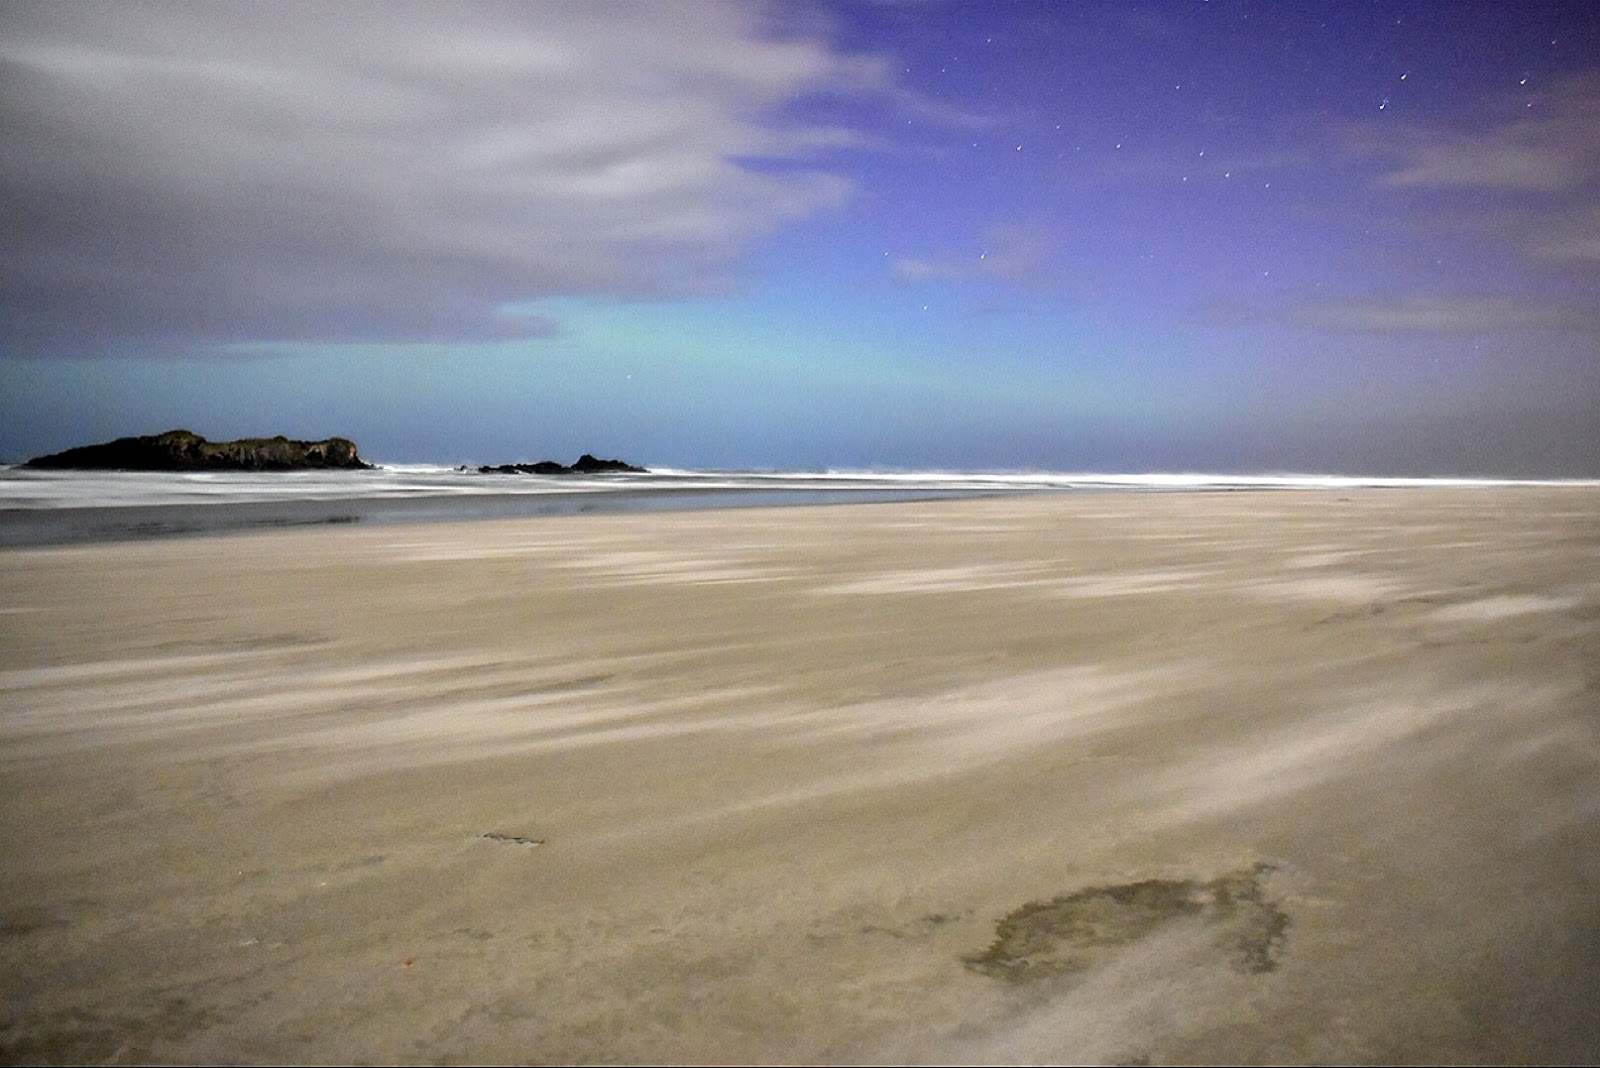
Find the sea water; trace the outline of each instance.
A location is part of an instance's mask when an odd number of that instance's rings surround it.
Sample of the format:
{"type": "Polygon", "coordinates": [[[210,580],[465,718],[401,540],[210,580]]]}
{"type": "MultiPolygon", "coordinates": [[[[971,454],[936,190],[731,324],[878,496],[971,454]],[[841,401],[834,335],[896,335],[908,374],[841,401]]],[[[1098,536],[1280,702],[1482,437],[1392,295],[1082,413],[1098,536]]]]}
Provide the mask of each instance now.
{"type": "Polygon", "coordinates": [[[368,470],[304,470],[281,472],[155,472],[34,470],[16,466],[0,468],[0,546],[64,544],[321,524],[386,523],[718,508],[923,500],[1044,492],[1221,490],[1503,484],[1496,480],[1376,478],[1318,475],[1100,474],[1044,472],[860,471],[698,471],[658,469],[645,473],[546,476],[479,472],[475,469],[421,464],[387,464],[368,470]]]}

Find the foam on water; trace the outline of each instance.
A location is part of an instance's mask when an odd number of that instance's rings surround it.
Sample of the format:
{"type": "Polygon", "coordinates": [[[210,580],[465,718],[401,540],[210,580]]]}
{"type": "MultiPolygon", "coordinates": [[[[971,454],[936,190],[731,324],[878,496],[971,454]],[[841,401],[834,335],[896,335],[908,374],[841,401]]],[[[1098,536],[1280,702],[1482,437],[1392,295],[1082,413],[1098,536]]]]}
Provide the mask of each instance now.
{"type": "Polygon", "coordinates": [[[1297,488],[1337,489],[1429,486],[1586,485],[1600,487],[1600,480],[1530,480],[1370,477],[1307,474],[1241,475],[1195,473],[1101,473],[834,470],[818,471],[699,471],[662,468],[643,474],[568,475],[556,476],[484,474],[475,470],[428,464],[385,464],[377,469],[357,471],[214,472],[42,471],[15,466],[0,468],[0,509],[102,508],[183,504],[227,504],[290,500],[348,500],[444,496],[504,496],[641,491],[833,490],[982,492],[1079,489],[1198,490],[1297,488]]]}
{"type": "Polygon", "coordinates": [[[703,471],[658,468],[646,473],[547,476],[491,473],[436,464],[387,464],[360,471],[200,472],[44,471],[13,466],[0,468],[0,545],[47,544],[339,522],[388,522],[482,518],[511,518],[599,511],[649,511],[741,506],[907,500],[1035,492],[1134,492],[1447,486],[1566,485],[1600,486],[1600,481],[1519,481],[1484,479],[1375,478],[1327,475],[1227,475],[1192,473],[1121,474],[1117,473],[830,470],[822,471],[703,471]]]}

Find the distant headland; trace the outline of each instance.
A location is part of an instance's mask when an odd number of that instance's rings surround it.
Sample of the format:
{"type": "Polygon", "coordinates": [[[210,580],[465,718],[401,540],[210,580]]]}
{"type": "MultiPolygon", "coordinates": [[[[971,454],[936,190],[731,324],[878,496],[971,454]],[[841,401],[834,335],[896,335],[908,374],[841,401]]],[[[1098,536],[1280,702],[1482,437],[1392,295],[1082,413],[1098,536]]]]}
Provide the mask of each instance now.
{"type": "Polygon", "coordinates": [[[282,436],[213,442],[181,428],[156,435],[119,438],[111,442],[77,447],[27,460],[22,466],[30,468],[73,470],[200,471],[270,471],[312,469],[367,469],[373,466],[360,459],[355,442],[338,436],[318,441],[292,440],[282,436]]]}
{"type": "Polygon", "coordinates": [[[478,472],[488,474],[524,474],[547,475],[612,473],[648,473],[647,469],[614,459],[600,459],[586,453],[570,466],[547,460],[537,462],[479,466],[478,472]]]}
{"type": "MultiPolygon", "coordinates": [[[[21,467],[52,470],[194,471],[282,471],[312,469],[370,469],[376,466],[361,460],[355,442],[342,436],[313,441],[289,439],[283,436],[214,442],[187,430],[175,429],[161,434],[119,438],[109,442],[80,446],[26,460],[21,467]]],[[[607,473],[648,473],[648,469],[615,459],[602,459],[586,453],[571,465],[550,461],[479,466],[476,471],[486,474],[583,475],[607,473]]]]}

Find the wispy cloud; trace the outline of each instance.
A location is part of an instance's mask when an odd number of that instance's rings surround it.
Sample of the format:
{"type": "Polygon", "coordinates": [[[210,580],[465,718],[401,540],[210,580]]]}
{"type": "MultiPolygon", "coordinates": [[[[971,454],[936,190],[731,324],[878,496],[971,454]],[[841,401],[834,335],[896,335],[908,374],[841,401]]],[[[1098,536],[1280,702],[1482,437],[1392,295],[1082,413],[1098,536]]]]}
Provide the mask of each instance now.
{"type": "Polygon", "coordinates": [[[1458,294],[1454,295],[1410,295],[1375,297],[1334,297],[1310,299],[1275,308],[1229,300],[1214,300],[1192,308],[1187,319],[1198,326],[1228,328],[1281,327],[1338,333],[1436,335],[1479,335],[1548,332],[1600,336],[1600,308],[1576,302],[1560,302],[1523,295],[1458,294]]]}
{"type": "Polygon", "coordinates": [[[796,120],[794,103],[815,94],[898,94],[882,61],[842,53],[818,37],[775,35],[757,7],[706,3],[370,4],[136,3],[7,5],[0,13],[0,213],[7,237],[0,247],[6,351],[88,349],[116,340],[370,339],[550,333],[552,324],[495,315],[497,306],[559,294],[649,295],[717,289],[746,243],[784,224],[832,208],[852,195],[852,180],[818,162],[821,153],[855,142],[851,131],[796,120]]]}
{"type": "Polygon", "coordinates": [[[1282,321],[1295,326],[1321,330],[1393,333],[1472,334],[1516,332],[1533,330],[1583,333],[1600,336],[1600,309],[1585,305],[1551,302],[1511,296],[1407,296],[1373,300],[1323,300],[1300,303],[1279,316],[1282,321]]]}
{"type": "Polygon", "coordinates": [[[1399,203],[1413,228],[1466,241],[1470,250],[1494,243],[1516,249],[1525,271],[1510,270],[1503,292],[1397,293],[1371,297],[1324,296],[1270,308],[1219,300],[1194,311],[1193,321],[1215,326],[1285,326],[1308,330],[1373,334],[1466,335],[1551,332],[1600,337],[1600,309],[1591,302],[1549,296],[1549,279],[1563,278],[1562,292],[1578,292],[1600,261],[1600,71],[1568,78],[1545,91],[1487,101],[1474,126],[1374,121],[1344,127],[1344,149],[1379,165],[1371,186],[1399,203]]]}
{"type": "Polygon", "coordinates": [[[1528,263],[1564,269],[1592,271],[1600,265],[1600,70],[1562,80],[1548,90],[1494,102],[1487,117],[1470,130],[1458,126],[1365,124],[1349,131],[1348,145],[1359,155],[1379,160],[1382,167],[1374,185],[1398,196],[1429,198],[1416,203],[1417,210],[1431,214],[1434,229],[1504,241],[1517,248],[1528,263]]]}
{"type": "Polygon", "coordinates": [[[1541,218],[1531,227],[1527,239],[1527,248],[1532,258],[1539,262],[1576,267],[1584,266],[1592,268],[1600,267],[1600,204],[1563,212],[1559,218],[1541,218]]]}
{"type": "Polygon", "coordinates": [[[1489,121],[1483,128],[1469,131],[1422,125],[1395,126],[1380,134],[1370,127],[1365,134],[1366,147],[1393,160],[1379,181],[1382,186],[1400,189],[1474,189],[1495,191],[1560,192],[1582,189],[1600,179],[1600,76],[1593,73],[1568,79],[1548,91],[1534,94],[1520,107],[1489,121]]]}
{"type": "Polygon", "coordinates": [[[891,270],[897,280],[908,283],[981,279],[992,279],[1020,288],[1036,288],[1054,284],[1059,273],[1054,266],[1054,244],[1039,231],[1019,225],[1008,224],[991,228],[986,232],[979,250],[963,254],[941,253],[918,257],[903,257],[894,261],[891,270]]]}

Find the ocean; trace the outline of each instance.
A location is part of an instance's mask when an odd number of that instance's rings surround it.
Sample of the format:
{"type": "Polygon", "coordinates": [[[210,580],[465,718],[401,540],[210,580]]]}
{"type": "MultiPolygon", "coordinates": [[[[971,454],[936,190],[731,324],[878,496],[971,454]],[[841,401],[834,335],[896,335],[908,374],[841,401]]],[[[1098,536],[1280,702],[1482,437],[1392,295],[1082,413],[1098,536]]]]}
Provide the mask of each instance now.
{"type": "Polygon", "coordinates": [[[1514,484],[1559,485],[1572,482],[1515,482],[1481,479],[1370,478],[1328,475],[1105,474],[1101,473],[912,471],[701,471],[658,469],[642,474],[564,475],[485,474],[471,468],[421,464],[387,464],[361,471],[217,472],[42,471],[13,466],[0,468],[0,546],[73,544],[329,524],[378,524],[651,511],[929,500],[1025,493],[1204,491],[1514,484]]]}

